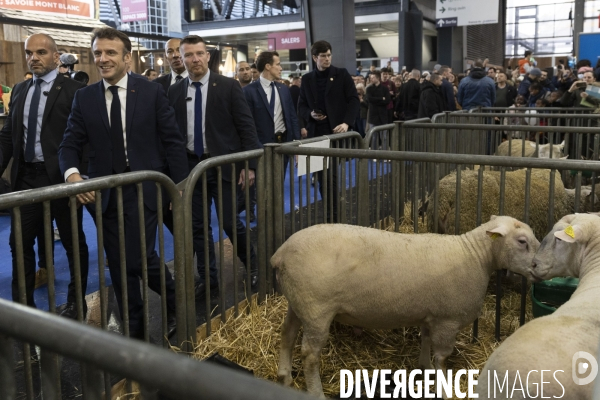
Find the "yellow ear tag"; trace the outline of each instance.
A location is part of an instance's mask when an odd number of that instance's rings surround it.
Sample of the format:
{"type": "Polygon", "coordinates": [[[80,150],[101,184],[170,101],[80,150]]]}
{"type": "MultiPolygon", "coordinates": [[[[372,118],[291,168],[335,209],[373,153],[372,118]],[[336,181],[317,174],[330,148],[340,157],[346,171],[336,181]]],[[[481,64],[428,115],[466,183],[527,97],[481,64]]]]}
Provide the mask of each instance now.
{"type": "Polygon", "coordinates": [[[568,226],[564,231],[567,235],[574,239],[575,237],[575,235],[574,230],[572,226],[568,226]]]}
{"type": "Polygon", "coordinates": [[[491,236],[492,240],[495,240],[501,237],[502,235],[498,233],[493,233],[491,236]]]}

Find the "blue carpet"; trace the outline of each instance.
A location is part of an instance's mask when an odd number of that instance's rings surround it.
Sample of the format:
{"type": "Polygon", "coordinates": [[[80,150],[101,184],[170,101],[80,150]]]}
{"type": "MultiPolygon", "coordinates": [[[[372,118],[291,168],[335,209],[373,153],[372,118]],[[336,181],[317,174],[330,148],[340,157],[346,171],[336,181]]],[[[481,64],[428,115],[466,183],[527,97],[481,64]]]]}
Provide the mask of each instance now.
{"type": "MultiPolygon", "coordinates": [[[[9,245],[10,225],[10,216],[0,216],[0,298],[12,300],[11,292],[12,270],[12,256],[9,245]]],[[[92,293],[99,289],[98,250],[96,243],[96,227],[88,212],[84,211],[83,225],[88,244],[90,257],[89,261],[90,265],[88,280],[87,294],[92,293]]],[[[67,288],[70,277],[66,253],[60,242],[55,242],[55,275],[56,301],[58,306],[66,302],[67,288]]],[[[48,310],[47,286],[35,290],[35,300],[39,309],[48,310]]],[[[346,162],[346,187],[355,187],[355,162],[346,162]],[[350,169],[353,173],[350,178],[350,169]]],[[[173,244],[172,237],[169,231],[165,229],[165,260],[173,260],[173,244]]],[[[285,213],[289,213],[291,208],[290,197],[290,182],[288,173],[284,185],[284,195],[285,213]]],[[[218,222],[216,212],[213,204],[212,215],[213,239],[218,242],[218,222]]],[[[299,179],[297,176],[294,183],[295,203],[294,208],[298,209],[299,201],[299,179]]],[[[306,183],[306,177],[300,177],[303,191],[302,203],[305,207],[307,202],[306,183]]],[[[108,267],[103,267],[107,286],[111,283],[108,267]]],[[[369,179],[373,178],[375,171],[375,164],[370,161],[369,179]]],[[[309,195],[310,203],[314,202],[315,188],[309,185],[310,190],[309,195]]],[[[245,223],[245,213],[241,212],[242,220],[245,223]]],[[[322,200],[317,190],[317,201],[322,200]]],[[[254,227],[255,223],[250,225],[254,227]]]]}

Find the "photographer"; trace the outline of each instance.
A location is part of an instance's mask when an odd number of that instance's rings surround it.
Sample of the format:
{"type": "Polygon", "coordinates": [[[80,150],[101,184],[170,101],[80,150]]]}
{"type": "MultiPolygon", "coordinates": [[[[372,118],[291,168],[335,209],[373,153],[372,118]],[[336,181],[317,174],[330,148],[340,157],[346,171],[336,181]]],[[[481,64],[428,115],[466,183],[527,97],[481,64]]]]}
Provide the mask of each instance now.
{"type": "Polygon", "coordinates": [[[561,103],[563,107],[581,107],[581,103],[582,99],[587,98],[587,101],[595,103],[595,98],[594,100],[585,93],[587,86],[595,82],[594,75],[592,71],[588,71],[583,74],[583,79],[574,82],[568,90],[566,91],[561,99],[561,103]]]}
{"type": "Polygon", "coordinates": [[[557,67],[557,74],[552,79],[552,83],[556,89],[565,92],[568,90],[576,79],[573,75],[571,70],[562,66],[560,63],[557,67]]]}
{"type": "Polygon", "coordinates": [[[89,75],[82,71],[74,71],[74,65],[80,62],[74,54],[66,53],[62,53],[60,57],[59,73],[65,76],[65,77],[73,79],[85,85],[87,85],[89,81],[89,75]]]}

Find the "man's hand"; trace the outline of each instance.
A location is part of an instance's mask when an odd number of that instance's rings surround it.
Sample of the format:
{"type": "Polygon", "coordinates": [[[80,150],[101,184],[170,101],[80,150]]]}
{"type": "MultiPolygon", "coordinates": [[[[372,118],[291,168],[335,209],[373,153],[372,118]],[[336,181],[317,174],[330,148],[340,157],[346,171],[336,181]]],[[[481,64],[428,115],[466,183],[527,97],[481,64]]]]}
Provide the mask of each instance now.
{"type": "Polygon", "coordinates": [[[584,99],[588,97],[588,94],[586,92],[582,92],[580,95],[582,99],[584,99]]]}
{"type": "MultiPolygon", "coordinates": [[[[238,182],[239,186],[240,184],[243,191],[245,188],[245,174],[246,170],[242,169],[240,173],[240,177],[238,182]]],[[[255,179],[255,172],[253,169],[249,169],[248,178],[249,184],[251,187],[254,183],[255,179]]]]}
{"type": "Polygon", "coordinates": [[[334,128],[333,131],[335,133],[342,133],[347,132],[349,127],[346,123],[342,123],[334,128]]]}
{"type": "MultiPolygon", "coordinates": [[[[82,193],[77,195],[76,196],[77,199],[79,203],[84,204],[95,203],[95,192],[91,191],[91,192],[82,193]]],[[[83,181],[83,179],[79,173],[74,173],[70,175],[69,175],[67,179],[67,182],[72,183],[83,181]]]]}
{"type": "Polygon", "coordinates": [[[314,111],[311,111],[311,117],[316,120],[319,121],[323,120],[327,118],[325,115],[315,113],[314,111]]]}
{"type": "Polygon", "coordinates": [[[306,128],[302,128],[300,132],[301,134],[301,139],[305,139],[306,138],[308,133],[306,128]]]}

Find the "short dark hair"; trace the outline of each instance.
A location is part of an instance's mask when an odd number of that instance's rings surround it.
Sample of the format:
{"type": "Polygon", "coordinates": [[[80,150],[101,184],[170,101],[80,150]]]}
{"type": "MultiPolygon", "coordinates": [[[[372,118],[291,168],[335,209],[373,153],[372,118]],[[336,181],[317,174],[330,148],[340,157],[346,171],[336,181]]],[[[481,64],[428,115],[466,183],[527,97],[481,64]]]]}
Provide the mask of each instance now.
{"type": "Polygon", "coordinates": [[[527,57],[532,54],[532,51],[530,50],[526,50],[524,54],[524,57],[527,57]]]}
{"type": "Polygon", "coordinates": [[[152,68],[150,68],[146,69],[143,73],[143,75],[147,77],[150,76],[151,72],[156,72],[156,70],[152,68]]]}
{"type": "Polygon", "coordinates": [[[542,90],[542,85],[538,82],[534,82],[530,85],[529,90],[538,90],[538,91],[542,90]]]}
{"type": "Polygon", "coordinates": [[[274,60],[274,56],[275,56],[279,57],[279,53],[275,51],[262,51],[258,56],[256,60],[256,67],[257,69],[261,74],[264,70],[266,65],[269,64],[273,64],[274,60]]]}
{"type": "Polygon", "coordinates": [[[132,46],[129,37],[124,33],[113,28],[109,27],[103,28],[97,28],[92,32],[91,45],[93,48],[93,43],[98,39],[120,40],[124,44],[125,53],[131,53],[132,46]]]}
{"type": "Polygon", "coordinates": [[[381,72],[376,70],[376,71],[371,72],[370,75],[374,75],[375,76],[380,80],[381,80],[381,72]]]}
{"type": "Polygon", "coordinates": [[[386,67],[382,67],[384,68],[381,68],[380,72],[383,74],[384,73],[390,73],[390,70],[386,67]]]}
{"type": "Polygon", "coordinates": [[[438,70],[438,74],[442,75],[451,69],[450,68],[450,67],[443,65],[445,66],[441,66],[438,70]]]}
{"type": "Polygon", "coordinates": [[[256,63],[252,63],[250,66],[251,69],[257,69],[256,63]]]}
{"type": "Polygon", "coordinates": [[[180,47],[185,44],[195,44],[202,43],[206,44],[202,37],[201,37],[197,35],[189,35],[180,40],[180,47]]]}
{"type": "Polygon", "coordinates": [[[488,68],[488,72],[491,70],[495,71],[493,72],[497,72],[497,71],[495,67],[490,67],[488,68]]]}
{"type": "Polygon", "coordinates": [[[328,50],[332,52],[332,48],[330,43],[326,41],[322,40],[315,42],[311,47],[311,55],[313,56],[317,56],[322,53],[326,53],[328,50]]]}
{"type": "Polygon", "coordinates": [[[438,73],[432,73],[430,77],[430,82],[432,82],[437,81],[442,79],[442,76],[438,73]]]}

